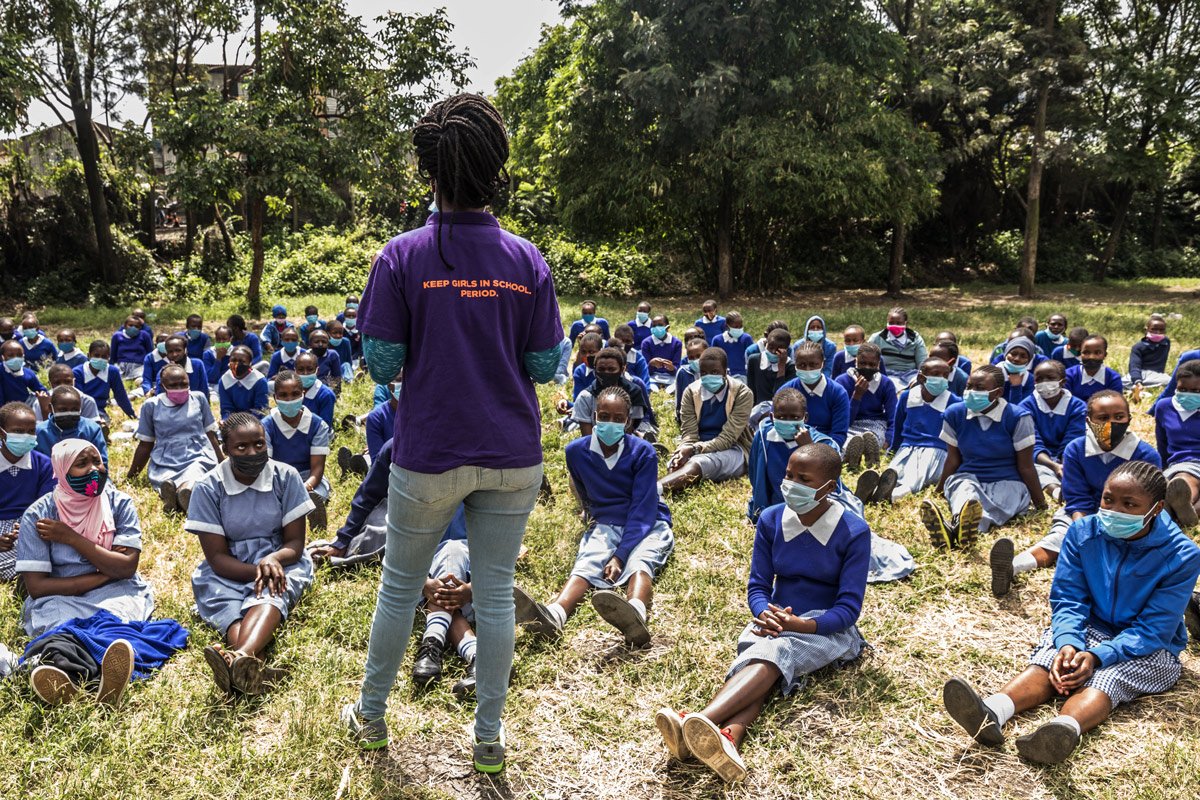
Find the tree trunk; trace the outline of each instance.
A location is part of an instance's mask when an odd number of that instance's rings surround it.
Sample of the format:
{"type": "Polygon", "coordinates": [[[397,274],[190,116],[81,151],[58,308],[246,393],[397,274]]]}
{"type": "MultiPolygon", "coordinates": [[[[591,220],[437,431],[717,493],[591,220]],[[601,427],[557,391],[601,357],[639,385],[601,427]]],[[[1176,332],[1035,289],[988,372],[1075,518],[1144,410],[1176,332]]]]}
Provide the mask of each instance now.
{"type": "Polygon", "coordinates": [[[143,195],[141,206],[142,243],[148,248],[153,249],[156,245],[156,237],[157,217],[155,205],[155,193],[152,189],[143,195]]]}
{"type": "Polygon", "coordinates": [[[1093,268],[1093,279],[1097,282],[1102,282],[1106,279],[1108,270],[1116,254],[1127,215],[1132,203],[1135,188],[1131,185],[1122,187],[1118,198],[1111,230],[1103,252],[1093,268]]]}
{"type": "Polygon", "coordinates": [[[185,258],[190,258],[193,252],[197,230],[196,217],[191,206],[184,207],[185,219],[185,258]]]}
{"type": "Polygon", "coordinates": [[[733,265],[732,242],[732,193],[727,180],[721,192],[718,205],[717,240],[718,294],[721,299],[727,298],[731,294],[733,280],[732,271],[733,265]]]}
{"type": "Polygon", "coordinates": [[[263,229],[265,212],[265,201],[255,195],[249,203],[251,217],[252,269],[247,297],[250,316],[255,317],[261,316],[261,285],[264,267],[263,229]]]}
{"type": "Polygon", "coordinates": [[[893,238],[886,295],[895,298],[901,295],[907,232],[906,224],[901,221],[896,221],[893,226],[893,238]]]}
{"type": "MultiPolygon", "coordinates": [[[[1020,267],[1018,293],[1022,297],[1029,298],[1033,297],[1036,274],[1036,265],[1040,227],[1041,188],[1044,168],[1044,144],[1050,85],[1049,77],[1043,76],[1038,98],[1030,160],[1026,208],[1026,218],[1023,253],[1020,267]]],[[[1046,6],[1043,24],[1048,38],[1052,36],[1057,8],[1057,0],[1049,0],[1046,6]]]]}
{"type": "Polygon", "coordinates": [[[212,207],[215,221],[221,234],[226,258],[230,262],[236,258],[236,251],[227,225],[221,213],[218,205],[214,203],[212,207]]]}

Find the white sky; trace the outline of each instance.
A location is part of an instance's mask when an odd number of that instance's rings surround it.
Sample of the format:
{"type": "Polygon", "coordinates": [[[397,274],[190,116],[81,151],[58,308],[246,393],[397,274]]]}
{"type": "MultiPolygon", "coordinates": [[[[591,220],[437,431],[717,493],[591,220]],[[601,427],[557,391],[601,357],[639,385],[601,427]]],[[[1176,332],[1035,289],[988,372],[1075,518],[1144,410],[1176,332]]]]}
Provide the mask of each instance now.
{"type": "MultiPolygon", "coordinates": [[[[390,0],[346,0],[350,13],[362,17],[369,28],[374,28],[373,19],[390,11],[410,13],[431,11],[439,7],[445,7],[454,26],[452,36],[458,47],[467,49],[477,66],[468,73],[469,89],[484,92],[492,92],[496,78],[509,74],[522,58],[531,53],[538,43],[542,25],[555,23],[560,20],[557,0],[390,0]]],[[[35,106],[30,109],[30,129],[59,122],[52,111],[44,106],[35,106]]],[[[127,102],[119,110],[123,117],[141,120],[145,112],[141,103],[127,102]]],[[[203,59],[220,60],[220,48],[214,48],[212,53],[203,53],[203,59]]]]}

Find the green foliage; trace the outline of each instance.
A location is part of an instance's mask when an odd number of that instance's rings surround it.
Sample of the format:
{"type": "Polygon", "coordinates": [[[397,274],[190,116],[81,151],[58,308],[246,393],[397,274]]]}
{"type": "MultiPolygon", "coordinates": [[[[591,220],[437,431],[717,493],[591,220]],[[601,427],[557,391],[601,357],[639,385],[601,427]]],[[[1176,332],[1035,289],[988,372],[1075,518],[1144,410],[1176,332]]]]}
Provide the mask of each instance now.
{"type": "Polygon", "coordinates": [[[364,225],[345,233],[334,228],[317,228],[309,226],[283,240],[269,249],[265,284],[268,295],[295,295],[313,293],[352,293],[361,291],[365,284],[373,259],[386,242],[386,237],[379,235],[378,230],[387,230],[381,226],[374,229],[369,225],[364,225]]]}

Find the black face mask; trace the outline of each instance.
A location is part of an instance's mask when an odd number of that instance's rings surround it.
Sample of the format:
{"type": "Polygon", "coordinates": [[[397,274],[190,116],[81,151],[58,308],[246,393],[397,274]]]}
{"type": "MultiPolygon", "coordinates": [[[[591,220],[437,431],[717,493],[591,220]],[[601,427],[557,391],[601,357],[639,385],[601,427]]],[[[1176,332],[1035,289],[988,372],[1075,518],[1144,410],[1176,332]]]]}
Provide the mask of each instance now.
{"type": "Polygon", "coordinates": [[[249,374],[250,370],[249,365],[238,363],[230,365],[230,369],[234,376],[239,379],[244,378],[249,374]]]}
{"type": "Polygon", "coordinates": [[[78,426],[81,416],[79,413],[54,413],[53,416],[55,423],[60,429],[65,431],[73,429],[78,426]]]}
{"type": "Polygon", "coordinates": [[[857,373],[869,382],[878,374],[879,370],[876,368],[856,368],[857,373]]]}
{"type": "Polygon", "coordinates": [[[633,350],[634,344],[631,342],[623,344],[623,350],[627,353],[633,350]]]}
{"type": "Polygon", "coordinates": [[[1111,451],[1121,442],[1127,433],[1131,423],[1125,422],[1094,423],[1089,420],[1087,424],[1098,442],[1104,450],[1111,451]]]}
{"type": "Polygon", "coordinates": [[[589,368],[594,369],[595,363],[595,356],[587,356],[585,359],[585,363],[589,368]]]}
{"type": "Polygon", "coordinates": [[[323,346],[319,347],[315,346],[311,348],[311,352],[318,357],[323,357],[326,353],[328,348],[323,346]]]}
{"type": "Polygon", "coordinates": [[[1081,364],[1090,374],[1095,372],[1103,365],[1104,361],[1103,359],[1081,359],[1081,364]]]}
{"type": "Polygon", "coordinates": [[[620,380],[620,374],[605,374],[595,373],[595,384],[602,388],[607,388],[617,386],[620,380]]]}
{"type": "Polygon", "coordinates": [[[260,453],[249,455],[229,455],[234,472],[244,477],[256,479],[265,467],[269,459],[269,453],[265,450],[260,453]]]}

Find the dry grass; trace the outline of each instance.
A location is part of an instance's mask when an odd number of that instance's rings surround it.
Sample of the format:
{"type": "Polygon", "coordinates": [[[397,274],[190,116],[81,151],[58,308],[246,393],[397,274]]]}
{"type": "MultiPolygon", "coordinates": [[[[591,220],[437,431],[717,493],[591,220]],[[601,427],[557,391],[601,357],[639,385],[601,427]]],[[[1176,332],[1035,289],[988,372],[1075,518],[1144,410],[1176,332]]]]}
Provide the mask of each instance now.
{"type": "MultiPolygon", "coordinates": [[[[214,637],[192,614],[189,576],[201,553],[178,519],[162,515],[147,485],[123,486],[138,499],[146,534],[141,572],[157,589],[160,611],[192,628],[192,642],[154,679],[134,687],[120,712],[108,713],[87,702],[45,710],[16,682],[0,683],[0,742],[9,768],[0,772],[0,797],[257,798],[609,798],[992,797],[1191,798],[1200,795],[1200,664],[1194,650],[1184,656],[1184,677],[1173,692],[1120,709],[1065,766],[1043,770],[1020,762],[1011,746],[994,752],[972,745],[940,708],[940,684],[957,673],[990,692],[1018,671],[1048,619],[1049,570],[1021,579],[1014,594],[997,602],[988,592],[984,545],[975,553],[940,554],[929,549],[915,513],[918,498],[867,512],[875,531],[908,545],[921,567],[908,581],[870,587],[860,626],[872,647],[858,664],[819,674],[795,697],[771,703],[744,749],[751,773],[745,785],[726,789],[705,768],[669,762],[652,723],[657,707],[694,709],[704,704],[721,681],[745,618],[745,583],[753,531],[743,518],[747,484],[741,481],[697,489],[671,502],[678,546],[656,589],[652,647],[632,654],[586,605],[556,646],[518,638],[517,675],[506,713],[511,765],[499,781],[472,772],[465,729],[471,713],[448,692],[462,667],[451,657],[443,683],[417,697],[402,678],[393,695],[389,719],[395,741],[387,753],[363,757],[348,744],[335,720],[339,706],[354,695],[362,670],[378,567],[337,575],[323,570],[279,638],[272,657],[291,671],[283,686],[257,703],[226,703],[211,685],[199,650],[214,637]]],[[[1044,320],[1052,308],[1110,336],[1113,365],[1122,365],[1147,310],[1184,313],[1170,328],[1177,352],[1200,341],[1200,321],[1190,318],[1193,285],[1143,282],[1072,297],[1057,287],[1031,307],[989,288],[921,292],[910,302],[914,326],[929,335],[946,326],[958,330],[976,362],[1029,307],[1044,320]]],[[[546,598],[560,587],[572,561],[579,526],[568,494],[551,388],[542,388],[547,462],[556,497],[534,511],[527,538],[531,553],[517,570],[520,584],[546,598]]],[[[854,321],[877,327],[889,303],[863,292],[744,302],[752,333],[778,315],[800,326],[811,308],[828,308],[831,330],[854,321]]],[[[23,644],[16,596],[0,588],[0,642],[23,644]]],[[[1050,518],[1042,513],[1005,528],[1021,547],[1038,540],[1050,518]]],[[[697,313],[698,297],[656,302],[677,317],[677,331],[697,313]]],[[[331,522],[343,518],[355,485],[335,475],[331,522]]],[[[84,324],[82,311],[51,309],[41,315],[45,325],[84,324]]],[[[359,383],[340,400],[339,413],[369,405],[368,386],[359,383]]],[[[114,473],[122,479],[133,449],[125,442],[113,446],[114,473]]],[[[94,333],[107,332],[122,311],[94,310],[94,333]]],[[[1048,706],[1016,720],[1014,734],[1056,713],[1048,706]]],[[[601,303],[614,323],[631,317],[631,303],[601,303]]],[[[1137,416],[1137,431],[1151,438],[1149,418],[1137,416]]],[[[160,321],[185,309],[161,309],[160,321]]],[[[362,442],[340,433],[337,444],[362,442]]]]}

